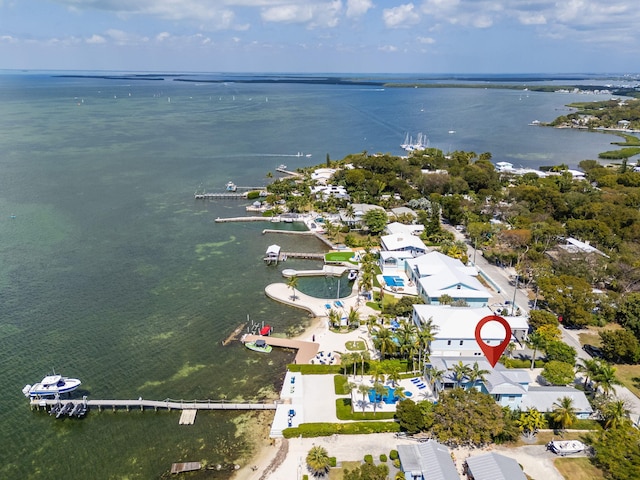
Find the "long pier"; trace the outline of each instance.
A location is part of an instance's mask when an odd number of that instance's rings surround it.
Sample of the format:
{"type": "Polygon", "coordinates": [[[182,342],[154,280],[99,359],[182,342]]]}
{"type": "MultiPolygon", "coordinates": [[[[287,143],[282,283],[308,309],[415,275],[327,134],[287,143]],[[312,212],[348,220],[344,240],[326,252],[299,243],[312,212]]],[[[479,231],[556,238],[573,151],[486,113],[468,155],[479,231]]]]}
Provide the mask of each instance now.
{"type": "Polygon", "coordinates": [[[97,407],[100,412],[104,408],[110,408],[114,410],[121,408],[128,410],[135,408],[142,410],[146,408],[152,408],[157,411],[158,409],[177,410],[275,410],[277,406],[277,402],[265,403],[235,403],[218,401],[178,400],[168,399],[161,401],[141,399],[143,398],[118,400],[117,399],[105,400],[65,399],[55,399],[35,398],[30,401],[31,408],[51,407],[58,404],[64,405],[70,402],[74,403],[83,402],[89,407],[97,407]]]}

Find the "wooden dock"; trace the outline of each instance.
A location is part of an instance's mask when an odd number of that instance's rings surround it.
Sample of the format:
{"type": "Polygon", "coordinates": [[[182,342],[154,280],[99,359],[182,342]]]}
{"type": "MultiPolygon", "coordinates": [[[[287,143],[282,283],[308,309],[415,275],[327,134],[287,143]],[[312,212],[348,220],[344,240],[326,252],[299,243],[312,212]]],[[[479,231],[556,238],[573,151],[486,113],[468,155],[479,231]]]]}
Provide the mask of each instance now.
{"type": "Polygon", "coordinates": [[[216,224],[217,223],[241,222],[265,221],[270,221],[270,217],[254,216],[246,216],[244,217],[229,217],[223,218],[219,217],[215,219],[216,224]]]}
{"type": "MultiPolygon", "coordinates": [[[[133,408],[143,411],[146,409],[153,409],[156,411],[160,409],[175,410],[275,410],[277,405],[275,402],[265,403],[235,403],[222,401],[177,400],[167,399],[162,401],[139,399],[126,399],[120,400],[116,399],[106,400],[84,400],[84,401],[88,407],[97,407],[99,411],[109,408],[115,411],[117,409],[125,409],[128,411],[133,408]]],[[[82,400],[74,399],[36,399],[30,401],[31,408],[45,408],[50,407],[58,403],[64,405],[69,402],[77,402],[82,400]]]]}
{"type": "Polygon", "coordinates": [[[171,474],[175,474],[192,471],[201,470],[202,466],[200,462],[183,462],[181,463],[173,463],[171,467],[171,474]]]}
{"type": "Polygon", "coordinates": [[[197,193],[193,195],[196,200],[204,200],[227,199],[247,199],[247,193],[223,192],[225,193],[204,193],[199,194],[197,193]]]}
{"type": "Polygon", "coordinates": [[[179,422],[180,425],[190,425],[194,424],[197,412],[197,410],[191,409],[184,409],[186,410],[182,410],[182,413],[179,422]]]}
{"type": "Polygon", "coordinates": [[[240,339],[244,343],[251,342],[259,339],[264,340],[266,344],[277,347],[288,348],[298,350],[294,362],[295,364],[306,364],[310,363],[310,360],[315,357],[319,350],[319,343],[287,339],[269,336],[263,336],[247,334],[240,339]]]}
{"type": "Polygon", "coordinates": [[[238,327],[223,341],[222,340],[222,345],[224,346],[228,345],[231,341],[235,340],[245,327],[247,323],[243,323],[238,327]]]}

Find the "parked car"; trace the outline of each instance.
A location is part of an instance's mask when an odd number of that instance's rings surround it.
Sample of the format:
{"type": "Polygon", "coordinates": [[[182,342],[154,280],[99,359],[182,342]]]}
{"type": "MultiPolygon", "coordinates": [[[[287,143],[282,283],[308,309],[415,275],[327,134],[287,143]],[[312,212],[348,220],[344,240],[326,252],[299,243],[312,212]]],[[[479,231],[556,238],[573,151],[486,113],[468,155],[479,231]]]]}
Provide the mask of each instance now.
{"type": "Polygon", "coordinates": [[[592,357],[597,358],[601,358],[603,357],[602,350],[594,345],[586,344],[581,348],[588,354],[592,357]]]}

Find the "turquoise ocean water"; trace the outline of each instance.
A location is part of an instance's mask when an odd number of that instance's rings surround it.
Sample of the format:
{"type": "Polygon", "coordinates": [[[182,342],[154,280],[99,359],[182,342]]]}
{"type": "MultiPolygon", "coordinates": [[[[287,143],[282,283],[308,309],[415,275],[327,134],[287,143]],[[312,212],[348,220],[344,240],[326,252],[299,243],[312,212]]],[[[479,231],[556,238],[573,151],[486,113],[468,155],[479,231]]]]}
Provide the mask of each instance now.
{"type": "MultiPolygon", "coordinates": [[[[80,392],[92,398],[261,399],[279,390],[291,352],[275,351],[267,357],[249,352],[237,343],[222,348],[221,341],[249,315],[254,321],[270,323],[279,332],[309,319],[304,312],[279,305],[265,298],[264,286],[282,280],[280,269],[261,264],[266,247],[276,241],[286,250],[323,251],[318,240],[262,236],[262,223],[214,224],[215,217],[244,215],[245,203],[235,200],[203,202],[192,199],[196,188],[222,191],[226,182],[260,187],[280,163],[295,168],[362,151],[399,153],[404,134],[426,133],[433,147],[491,152],[494,160],[534,167],[564,162],[572,166],[609,148],[612,136],[526,126],[533,120],[549,121],[563,112],[565,102],[584,100],[584,96],[478,89],[386,89],[362,86],[216,83],[57,77],[24,73],[0,75],[0,364],[3,381],[0,478],[135,479],[159,478],[176,461],[234,462],[252,450],[245,434],[255,416],[235,413],[199,413],[194,426],[178,426],[178,412],[91,412],[84,421],[54,420],[42,412],[31,412],[20,388],[53,371],[83,380],[80,392]]],[[[289,260],[286,268],[314,268],[314,262],[289,260]]]]}

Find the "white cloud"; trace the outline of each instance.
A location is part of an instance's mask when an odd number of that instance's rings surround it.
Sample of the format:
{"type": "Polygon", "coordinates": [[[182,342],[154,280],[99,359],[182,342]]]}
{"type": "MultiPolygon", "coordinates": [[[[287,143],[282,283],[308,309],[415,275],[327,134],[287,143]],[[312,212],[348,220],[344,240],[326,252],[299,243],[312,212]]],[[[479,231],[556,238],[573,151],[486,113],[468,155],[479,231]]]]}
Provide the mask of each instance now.
{"type": "Polygon", "coordinates": [[[304,23],[308,24],[310,28],[323,27],[333,28],[337,25],[343,8],[341,0],[335,0],[327,2],[315,2],[290,0],[289,2],[276,2],[280,4],[262,9],[261,14],[262,21],[276,23],[288,23],[293,24],[304,23]]]}
{"type": "Polygon", "coordinates": [[[103,36],[95,34],[92,35],[92,36],[86,39],[86,43],[91,44],[102,44],[106,42],[106,40],[103,36]]]}
{"type": "Polygon", "coordinates": [[[171,34],[167,32],[162,32],[157,35],[156,36],[155,38],[157,42],[162,42],[167,39],[171,37],[171,34]]]}
{"type": "Polygon", "coordinates": [[[127,46],[144,44],[150,42],[148,37],[130,33],[121,30],[115,29],[108,29],[105,33],[108,38],[115,44],[121,46],[127,46]]]}
{"type": "Polygon", "coordinates": [[[398,49],[396,46],[390,45],[387,45],[379,47],[379,51],[390,53],[392,53],[398,51],[398,49]]]}
{"type": "Polygon", "coordinates": [[[346,17],[358,17],[366,14],[369,9],[373,8],[373,4],[371,0],[347,0],[347,4],[346,17]]]}
{"type": "Polygon", "coordinates": [[[424,44],[432,44],[436,43],[435,39],[434,39],[430,37],[418,37],[417,39],[419,43],[424,44]]]}
{"type": "Polygon", "coordinates": [[[410,3],[393,8],[383,10],[383,21],[388,28],[407,28],[420,22],[420,14],[415,9],[414,4],[410,3]]]}

